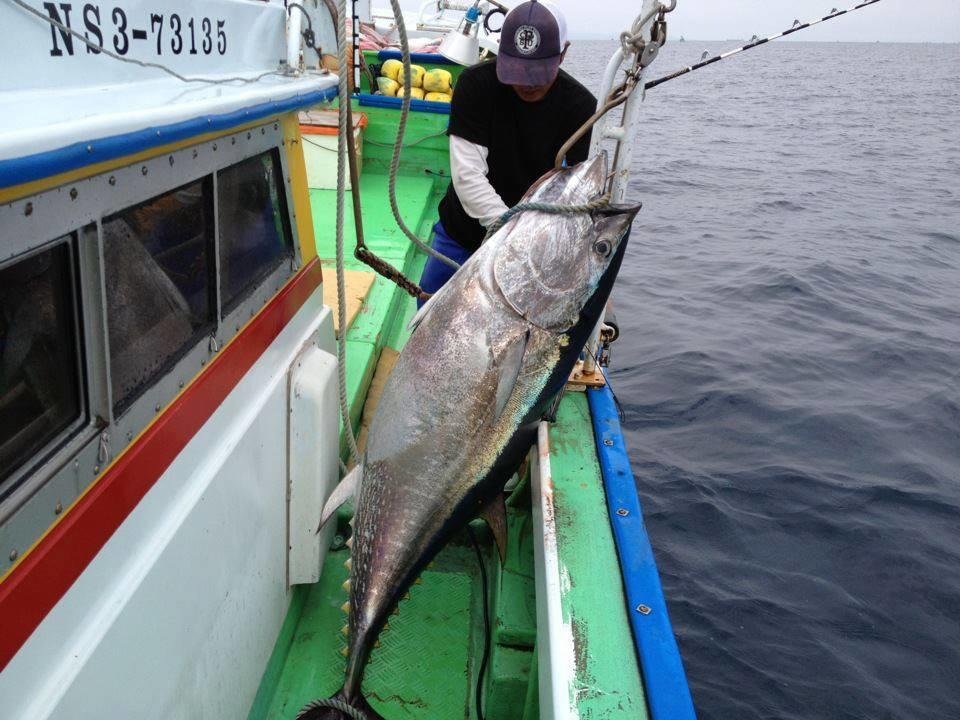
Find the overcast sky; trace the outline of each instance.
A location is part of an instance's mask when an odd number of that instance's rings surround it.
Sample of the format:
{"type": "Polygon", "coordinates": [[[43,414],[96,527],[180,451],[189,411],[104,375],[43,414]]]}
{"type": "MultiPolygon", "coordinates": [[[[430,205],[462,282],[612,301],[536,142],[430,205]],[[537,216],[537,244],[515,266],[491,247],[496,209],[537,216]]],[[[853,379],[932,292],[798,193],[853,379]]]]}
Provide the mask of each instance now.
{"type": "MultiPolygon", "coordinates": [[[[828,14],[833,7],[844,8],[856,4],[857,0],[678,0],[678,8],[670,17],[670,31],[674,39],[684,36],[689,40],[720,40],[769,35],[789,27],[795,18],[804,21],[828,14]]],[[[882,0],[877,4],[797,34],[795,38],[808,41],[849,41],[960,42],[960,0],[882,0]]],[[[612,37],[633,18],[641,5],[640,0],[552,0],[566,13],[572,37],[608,34],[612,37]]],[[[420,8],[421,0],[402,0],[403,8],[420,8]]],[[[503,0],[511,7],[519,4],[519,0],[503,0]]],[[[388,4],[374,0],[375,7],[388,4]]]]}

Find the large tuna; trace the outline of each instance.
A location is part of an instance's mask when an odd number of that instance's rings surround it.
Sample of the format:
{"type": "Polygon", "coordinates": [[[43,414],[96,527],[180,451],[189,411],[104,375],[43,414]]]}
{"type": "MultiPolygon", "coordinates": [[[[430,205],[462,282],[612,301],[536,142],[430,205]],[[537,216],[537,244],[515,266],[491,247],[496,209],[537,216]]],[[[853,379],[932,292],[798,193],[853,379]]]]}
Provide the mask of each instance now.
{"type": "MultiPolygon", "coordinates": [[[[612,208],[598,214],[521,213],[484,244],[412,321],[413,332],[388,380],[372,423],[363,463],[343,481],[324,510],[324,519],[357,490],[351,557],[349,601],[349,647],[344,686],[334,698],[361,710],[372,720],[379,718],[361,695],[361,681],[373,645],[393,609],[432,558],[467,523],[482,513],[488,519],[502,551],[505,529],[502,488],[534,442],[537,425],[565,383],[608,298],[624,255],[626,234],[638,209],[612,208]]],[[[606,158],[602,156],[551,175],[528,193],[527,200],[579,205],[601,194],[606,175],[606,158]]],[[[307,706],[300,717],[312,720],[343,720],[347,716],[337,710],[307,706]]]]}

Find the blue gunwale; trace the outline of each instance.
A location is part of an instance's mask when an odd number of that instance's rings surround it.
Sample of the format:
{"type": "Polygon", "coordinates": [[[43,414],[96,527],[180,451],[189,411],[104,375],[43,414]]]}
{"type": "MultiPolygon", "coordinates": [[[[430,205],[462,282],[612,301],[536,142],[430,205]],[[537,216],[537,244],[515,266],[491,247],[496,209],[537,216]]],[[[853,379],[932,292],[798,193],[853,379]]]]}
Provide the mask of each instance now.
{"type": "Polygon", "coordinates": [[[641,507],[624,439],[622,434],[616,402],[609,385],[587,391],[606,495],[610,520],[617,548],[635,646],[640,658],[648,705],[653,720],[695,720],[696,716],[682,660],[669,617],[660,579],[649,538],[644,525],[641,507]]]}

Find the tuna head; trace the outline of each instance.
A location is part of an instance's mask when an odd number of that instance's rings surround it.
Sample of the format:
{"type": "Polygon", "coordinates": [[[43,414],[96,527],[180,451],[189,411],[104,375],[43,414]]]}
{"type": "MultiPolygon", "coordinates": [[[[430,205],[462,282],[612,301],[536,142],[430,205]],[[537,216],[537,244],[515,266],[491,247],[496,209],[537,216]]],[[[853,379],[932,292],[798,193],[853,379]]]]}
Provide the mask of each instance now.
{"type": "MultiPolygon", "coordinates": [[[[626,244],[625,238],[639,207],[609,207],[595,213],[549,214],[532,211],[523,214],[498,234],[493,262],[493,279],[508,304],[531,323],[551,331],[562,332],[577,325],[584,307],[600,290],[609,291],[618,270],[626,244]]],[[[606,157],[602,153],[593,159],[559,172],[544,180],[526,200],[568,205],[582,204],[598,197],[602,192],[606,177],[606,157]]]]}

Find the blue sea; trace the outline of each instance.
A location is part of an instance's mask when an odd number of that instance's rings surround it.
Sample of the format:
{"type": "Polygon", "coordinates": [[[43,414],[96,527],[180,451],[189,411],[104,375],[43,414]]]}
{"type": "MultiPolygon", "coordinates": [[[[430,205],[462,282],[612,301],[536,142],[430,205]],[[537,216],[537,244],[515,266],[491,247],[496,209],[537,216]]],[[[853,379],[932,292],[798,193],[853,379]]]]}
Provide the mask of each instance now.
{"type": "MultiPolygon", "coordinates": [[[[647,94],[629,196],[643,202],[614,298],[623,335],[612,350],[612,384],[623,406],[634,473],[700,719],[960,719],[960,45],[782,43],[769,45],[654,89],[647,94]]],[[[565,67],[593,90],[615,42],[575,42],[565,67]]],[[[672,42],[649,71],[653,78],[740,43],[672,42]]]]}

